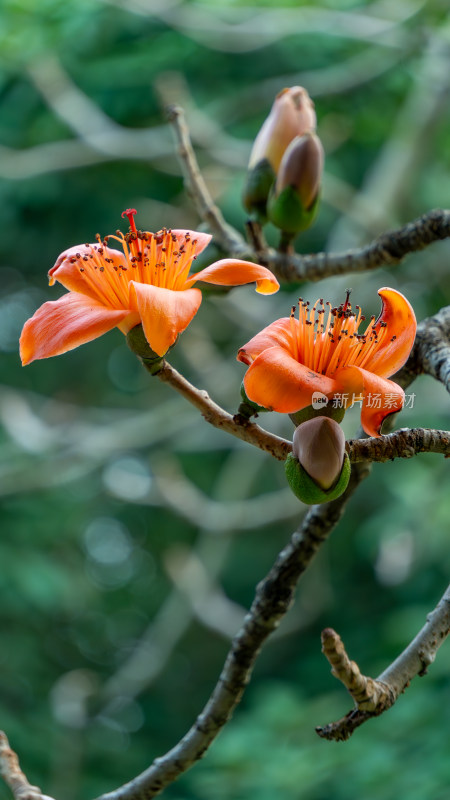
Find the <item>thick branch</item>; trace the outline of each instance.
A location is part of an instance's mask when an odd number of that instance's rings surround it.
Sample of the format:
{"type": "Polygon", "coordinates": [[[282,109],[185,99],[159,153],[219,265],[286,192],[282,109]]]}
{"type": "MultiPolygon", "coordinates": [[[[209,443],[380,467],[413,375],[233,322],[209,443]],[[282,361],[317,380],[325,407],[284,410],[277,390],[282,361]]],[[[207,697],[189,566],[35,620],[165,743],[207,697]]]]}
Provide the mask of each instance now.
{"type": "Polygon", "coordinates": [[[392,433],[376,438],[358,439],[350,440],[345,444],[351,462],[368,461],[381,462],[398,458],[409,458],[422,452],[439,453],[450,458],[450,431],[418,428],[414,429],[402,428],[392,433]]]}
{"type": "Polygon", "coordinates": [[[204,709],[183,739],[168,753],[155,761],[146,771],[127,784],[112,792],[102,796],[102,800],[149,800],[158,794],[198,760],[204,753],[229,719],[240,700],[251,675],[255,661],[266,639],[277,627],[291,605],[298,580],[341,517],[347,501],[361,481],[368,473],[368,465],[358,465],[353,472],[349,486],[343,495],[331,503],[311,507],[298,531],[294,533],[289,544],[279,555],[273,567],[264,580],[258,585],[254,601],[241,629],[235,637],[217,685],[204,709]]]}
{"type": "Polygon", "coordinates": [[[267,260],[267,264],[279,278],[289,282],[306,280],[317,281],[327,277],[350,273],[367,271],[383,266],[397,264],[409,254],[424,249],[433,242],[450,237],[450,210],[434,209],[415,220],[396,230],[383,234],[369,244],[361,248],[341,253],[322,253],[307,255],[294,255],[289,257],[271,252],[267,260]]]}
{"type": "Polygon", "coordinates": [[[414,639],[391,665],[375,680],[362,675],[357,665],[349,660],[339,636],[329,628],[323,632],[324,651],[332,666],[332,673],[343,682],[356,702],[356,707],[340,720],[322,727],[317,727],[316,732],[323,738],[338,740],[346,740],[351,736],[355,729],[369,719],[382,713],[392,706],[409,685],[413,677],[425,675],[428,667],[435,659],[436,653],[450,632],[450,585],[436,607],[428,616],[425,624],[414,639]]]}
{"type": "Polygon", "coordinates": [[[406,364],[395,376],[395,380],[405,388],[418,375],[425,373],[440,381],[450,393],[450,305],[443,308],[435,315],[424,320],[418,325],[415,342],[413,348],[406,364]]]}

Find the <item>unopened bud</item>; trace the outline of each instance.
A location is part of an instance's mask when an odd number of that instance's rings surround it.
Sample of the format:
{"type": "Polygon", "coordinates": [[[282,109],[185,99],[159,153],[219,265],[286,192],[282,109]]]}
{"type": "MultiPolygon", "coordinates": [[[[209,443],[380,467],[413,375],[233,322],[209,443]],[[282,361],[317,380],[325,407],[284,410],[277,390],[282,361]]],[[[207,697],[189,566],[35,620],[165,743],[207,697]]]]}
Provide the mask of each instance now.
{"type": "Polygon", "coordinates": [[[268,196],[285,151],[294,138],[316,128],[316,119],[314,105],[305,89],[298,86],[283,89],[276,97],[269,115],[263,124],[255,140],[250,157],[246,182],[243,194],[244,205],[249,213],[255,212],[261,217],[265,217],[265,208],[268,196]]]}
{"type": "Polygon", "coordinates": [[[329,417],[318,416],[302,424],[296,428],[293,439],[293,453],[308,473],[320,487],[326,490],[330,488],[335,482],[341,471],[345,452],[345,436],[339,424],[329,417]]]}
{"type": "Polygon", "coordinates": [[[295,86],[281,90],[276,97],[269,115],[263,124],[255,140],[251,153],[249,163],[249,170],[263,159],[267,159],[277,174],[284,153],[292,139],[316,128],[316,116],[313,103],[304,87],[295,86]]]}
{"type": "Polygon", "coordinates": [[[278,228],[288,233],[295,234],[310,226],[318,210],[320,187],[324,161],[324,154],[322,145],[318,136],[311,132],[294,139],[286,150],[280,165],[276,181],[272,189],[268,202],[268,217],[278,228]]]}
{"type": "Polygon", "coordinates": [[[292,455],[288,456],[285,465],[287,479],[292,490],[303,502],[310,504],[322,503],[338,498],[345,490],[349,481],[351,468],[348,456],[345,451],[345,436],[338,423],[328,417],[317,417],[301,424],[294,433],[292,455]]]}

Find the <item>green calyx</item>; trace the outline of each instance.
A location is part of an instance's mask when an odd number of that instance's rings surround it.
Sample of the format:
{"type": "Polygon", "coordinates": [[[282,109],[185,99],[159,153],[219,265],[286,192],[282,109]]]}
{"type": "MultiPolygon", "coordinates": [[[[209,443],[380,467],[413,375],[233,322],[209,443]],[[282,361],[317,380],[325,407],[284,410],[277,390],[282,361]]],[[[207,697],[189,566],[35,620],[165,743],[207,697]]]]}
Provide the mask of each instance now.
{"type": "Polygon", "coordinates": [[[334,420],[338,423],[342,421],[345,415],[345,408],[341,407],[334,407],[330,401],[316,409],[310,406],[288,415],[296,427],[300,425],[304,422],[317,417],[322,416],[328,417],[334,420]]]}
{"type": "Polygon", "coordinates": [[[285,471],[288,482],[291,489],[298,499],[304,503],[309,505],[325,503],[338,498],[346,489],[350,479],[351,467],[347,453],[345,453],[341,472],[335,483],[327,490],[322,489],[310,476],[304,469],[298,460],[290,453],[285,462],[285,471]]]}
{"type": "Polygon", "coordinates": [[[313,222],[318,210],[320,202],[320,197],[319,193],[309,208],[305,208],[297,190],[293,186],[288,185],[276,196],[274,189],[270,194],[267,206],[267,214],[270,221],[282,231],[293,236],[307,229],[313,222]]]}
{"type": "Polygon", "coordinates": [[[142,361],[148,370],[153,374],[155,374],[161,370],[164,357],[157,354],[151,349],[147,341],[141,323],[131,329],[126,336],[127,343],[129,347],[142,361]]]}
{"type": "Polygon", "coordinates": [[[268,197],[276,176],[273,168],[267,158],[264,158],[248,171],[242,197],[245,209],[252,215],[254,215],[259,222],[264,223],[267,219],[266,205],[268,197]]]}
{"type": "Polygon", "coordinates": [[[243,380],[241,384],[240,391],[242,401],[239,406],[237,414],[245,418],[249,419],[253,416],[257,416],[260,412],[261,413],[269,411],[270,410],[257,404],[250,400],[246,394],[243,380]]]}

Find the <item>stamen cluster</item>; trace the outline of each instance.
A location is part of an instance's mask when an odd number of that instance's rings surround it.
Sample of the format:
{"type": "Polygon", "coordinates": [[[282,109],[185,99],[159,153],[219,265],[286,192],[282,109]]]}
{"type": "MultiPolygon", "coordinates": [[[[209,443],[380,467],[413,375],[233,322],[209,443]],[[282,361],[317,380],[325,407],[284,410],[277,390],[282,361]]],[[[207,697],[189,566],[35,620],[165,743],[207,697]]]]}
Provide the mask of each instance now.
{"type": "Polygon", "coordinates": [[[310,302],[299,298],[299,320],[295,319],[296,305],[291,308],[291,330],[294,353],[298,361],[316,372],[331,376],[340,368],[347,366],[367,367],[371,357],[385,338],[386,330],[386,322],[376,321],[374,316],[370,317],[370,322],[363,334],[358,333],[360,323],[366,320],[357,304],[354,312],[349,299],[351,289],[347,291],[346,301],[335,308],[321,298],[310,308],[310,302]],[[328,306],[328,313],[326,317],[326,306],[328,306]]]}
{"type": "Polygon", "coordinates": [[[137,230],[132,219],[132,224],[128,233],[124,235],[120,230],[116,231],[116,235],[109,235],[102,239],[100,233],[96,235],[97,245],[86,244],[84,252],[76,252],[68,259],[71,264],[76,264],[86,283],[101,301],[121,305],[127,305],[130,280],[176,291],[184,290],[192,262],[195,258],[197,239],[192,239],[188,230],[182,239],[169,229],[163,229],[156,233],[137,230]],[[124,258],[115,256],[108,246],[110,238],[119,241],[124,251],[124,258]],[[99,273],[106,273],[107,280],[100,279],[99,273]]]}

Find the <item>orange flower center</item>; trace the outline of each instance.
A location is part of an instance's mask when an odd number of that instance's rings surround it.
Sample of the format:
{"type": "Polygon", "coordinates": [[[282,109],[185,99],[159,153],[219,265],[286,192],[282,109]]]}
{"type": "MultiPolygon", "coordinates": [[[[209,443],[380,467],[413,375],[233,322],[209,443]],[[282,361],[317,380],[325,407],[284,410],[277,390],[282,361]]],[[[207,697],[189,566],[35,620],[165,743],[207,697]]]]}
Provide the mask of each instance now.
{"type": "Polygon", "coordinates": [[[379,347],[385,338],[387,330],[386,323],[382,321],[376,322],[374,315],[363,334],[358,334],[360,323],[365,320],[360,307],[355,305],[356,316],[349,301],[350,290],[348,290],[345,302],[338,307],[332,307],[328,301],[324,304],[323,299],[318,299],[310,310],[308,301],[298,300],[299,320],[297,325],[295,318],[296,305],[291,308],[291,330],[294,356],[298,362],[317,372],[331,377],[340,367],[351,366],[366,367],[371,357],[379,347]],[[325,306],[329,306],[327,316],[325,306]]]}
{"type": "Polygon", "coordinates": [[[126,215],[130,222],[130,231],[125,235],[119,230],[103,239],[97,234],[98,245],[91,245],[88,252],[75,254],[71,259],[72,263],[76,263],[85,280],[101,301],[114,306],[125,307],[129,306],[129,282],[134,281],[176,291],[183,291],[192,262],[195,258],[197,239],[191,239],[190,233],[186,232],[183,238],[169,230],[163,229],[156,233],[137,230],[133,216],[137,212],[133,209],[127,209],[122,216],[126,215]],[[107,248],[110,239],[115,239],[121,244],[125,258],[119,258],[107,248]]]}

